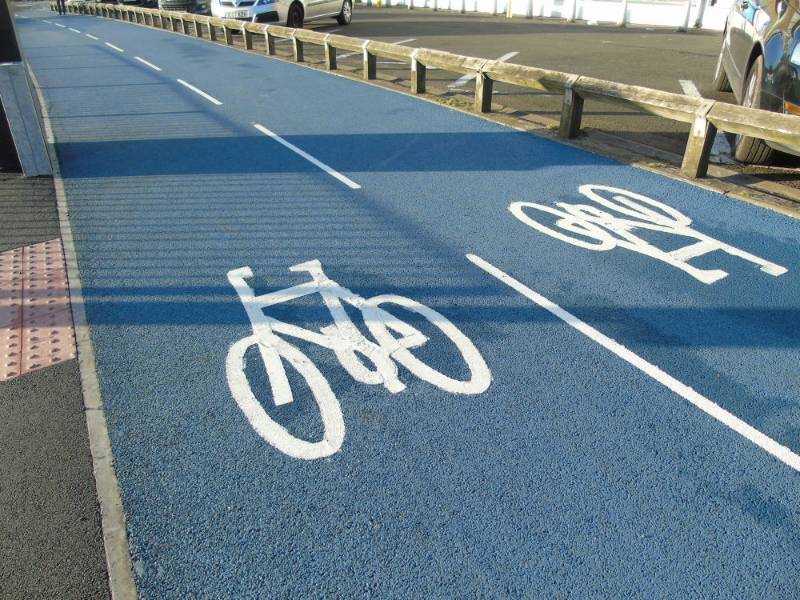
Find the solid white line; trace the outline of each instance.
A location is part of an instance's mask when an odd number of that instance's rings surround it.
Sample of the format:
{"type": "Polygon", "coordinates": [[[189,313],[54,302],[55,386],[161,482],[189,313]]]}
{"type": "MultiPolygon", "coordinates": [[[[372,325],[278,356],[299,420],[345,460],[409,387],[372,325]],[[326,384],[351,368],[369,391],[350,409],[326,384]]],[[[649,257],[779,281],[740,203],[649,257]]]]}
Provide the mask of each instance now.
{"type": "Polygon", "coordinates": [[[352,189],[359,189],[362,187],[342,174],[284,139],[260,124],[252,123],[257,130],[270,137],[294,152],[340,181],[352,189]]]}
{"type": "Polygon", "coordinates": [[[66,26],[62,24],[56,23],[52,23],[56,26],[62,28],[66,28],[66,26]]]}
{"type": "MultiPolygon", "coordinates": [[[[462,87],[474,79],[476,78],[476,74],[467,74],[463,76],[448,86],[450,88],[460,88],[462,87]]],[[[512,58],[518,54],[518,52],[510,52],[502,56],[497,59],[496,58],[497,62],[504,62],[512,58]]]]}
{"type": "Polygon", "coordinates": [[[85,35],[89,38],[96,41],[100,41],[98,40],[100,39],[90,34],[86,33],[85,35]]]}
{"type": "MultiPolygon", "coordinates": [[[[732,149],[726,136],[722,132],[718,131],[714,139],[710,154],[710,161],[720,164],[736,164],[732,157],[732,149]]],[[[695,84],[690,80],[679,80],[681,87],[686,95],[697,97],[702,97],[702,96],[695,84]]]]}
{"type": "Polygon", "coordinates": [[[162,69],[156,65],[138,56],[135,56],[134,59],[157,71],[162,71],[162,69]]]}
{"type": "Polygon", "coordinates": [[[222,105],[222,102],[213,97],[192,85],[181,79],[177,79],[177,82],[203,97],[217,106],[222,105]]]}
{"type": "Polygon", "coordinates": [[[82,33],[81,31],[74,28],[69,27],[68,29],[71,31],[79,34],[82,33]]]}
{"type": "MultiPolygon", "coordinates": [[[[338,58],[345,58],[357,55],[362,55],[363,51],[359,52],[351,52],[343,54],[338,56],[338,58]]],[[[395,45],[400,45],[411,42],[416,40],[416,38],[411,38],[395,42],[390,42],[395,45]]]]}
{"type": "Polygon", "coordinates": [[[631,351],[613,339],[605,335],[480,257],[467,253],[466,258],[471,262],[577,330],[677,394],[702,411],[741,435],[796,471],[800,471],[800,456],[759,431],[726,410],[631,351]]]}
{"type": "Polygon", "coordinates": [[[124,50],[110,43],[106,42],[105,41],[105,45],[119,52],[124,52],[124,50]]]}

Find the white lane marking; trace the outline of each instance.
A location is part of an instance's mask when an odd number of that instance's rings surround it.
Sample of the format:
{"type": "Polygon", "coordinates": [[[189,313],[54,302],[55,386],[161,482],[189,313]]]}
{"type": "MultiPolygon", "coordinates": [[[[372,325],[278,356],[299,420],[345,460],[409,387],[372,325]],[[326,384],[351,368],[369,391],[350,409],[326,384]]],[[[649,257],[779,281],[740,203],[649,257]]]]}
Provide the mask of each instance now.
{"type": "Polygon", "coordinates": [[[82,33],[81,31],[71,27],[67,28],[71,31],[79,34],[82,33]]]}
{"type": "Polygon", "coordinates": [[[89,38],[96,41],[99,41],[99,38],[92,35],[88,33],[84,34],[89,38]]]}
{"type": "MultiPolygon", "coordinates": [[[[723,132],[718,131],[714,139],[710,154],[710,161],[720,164],[735,164],[732,155],[733,151],[727,138],[723,132]]],[[[702,97],[702,96],[695,84],[690,80],[678,80],[685,94],[694,97],[702,97]]]]}
{"type": "Polygon", "coordinates": [[[112,44],[111,43],[105,42],[105,45],[119,52],[124,52],[124,50],[123,49],[112,44]]]}
{"type": "Polygon", "coordinates": [[[352,189],[360,189],[361,186],[342,174],[289,142],[260,124],[253,123],[253,126],[259,131],[273,139],[299,155],[316,166],[343,183],[352,189]]]}
{"type": "MultiPolygon", "coordinates": [[[[473,74],[467,74],[463,76],[448,86],[449,88],[454,89],[460,88],[462,87],[471,81],[476,78],[476,74],[472,73],[473,74]]],[[[497,62],[504,62],[510,59],[519,54],[518,52],[510,52],[502,56],[497,59],[496,58],[497,62]]]]}
{"type": "Polygon", "coordinates": [[[138,56],[135,56],[134,59],[157,71],[162,71],[162,69],[156,65],[138,56]]]}
{"type": "Polygon", "coordinates": [[[734,415],[681,382],[611,338],[607,336],[478,256],[467,253],[466,258],[472,263],[566,323],[677,394],[699,409],[741,435],[796,471],[800,471],[800,456],[751,426],[734,415]]]}
{"type": "Polygon", "coordinates": [[[177,82],[203,97],[217,106],[222,105],[220,101],[194,86],[181,79],[177,79],[177,82]]]}
{"type": "Polygon", "coordinates": [[[47,20],[43,20],[43,22],[49,24],[54,24],[51,21],[47,20]]]}
{"type": "MultiPolygon", "coordinates": [[[[338,56],[338,58],[346,58],[357,55],[363,55],[363,50],[358,52],[351,52],[343,54],[338,56]]],[[[397,45],[401,45],[412,42],[416,40],[416,38],[411,38],[395,42],[391,42],[392,44],[397,45]]]]}
{"type": "Polygon", "coordinates": [[[62,28],[66,28],[66,26],[62,24],[56,23],[52,23],[56,26],[62,28]]]}
{"type": "Polygon", "coordinates": [[[690,80],[679,80],[679,83],[685,94],[694,97],[702,97],[701,94],[695,84],[690,80]]]}

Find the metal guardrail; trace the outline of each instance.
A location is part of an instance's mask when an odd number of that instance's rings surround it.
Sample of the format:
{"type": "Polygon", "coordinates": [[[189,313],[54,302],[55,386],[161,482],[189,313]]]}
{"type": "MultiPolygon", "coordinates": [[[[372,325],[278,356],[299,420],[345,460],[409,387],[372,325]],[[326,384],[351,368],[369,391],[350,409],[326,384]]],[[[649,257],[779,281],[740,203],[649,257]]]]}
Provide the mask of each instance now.
{"type": "Polygon", "coordinates": [[[323,48],[327,70],[336,70],[337,50],[363,53],[363,79],[370,80],[377,78],[377,57],[409,62],[412,94],[425,93],[427,68],[432,67],[475,76],[474,111],[481,113],[491,112],[493,83],[499,82],[527,88],[563,94],[559,136],[565,139],[575,138],[580,130],[584,100],[590,98],[616,103],[669,119],[692,124],[680,171],[689,178],[706,177],[712,143],[718,130],[768,140],[784,146],[800,148],[800,117],[747,108],[728,103],[602,80],[590,77],[422,48],[412,48],[346,36],[186,13],[114,4],[81,2],[67,4],[67,12],[113,18],[191,35],[185,23],[192,23],[195,37],[204,38],[204,27],[210,41],[217,41],[220,30],[227,45],[233,45],[233,31],[242,33],[245,49],[252,50],[254,36],[264,36],[266,55],[275,55],[275,39],[292,40],[295,62],[304,62],[304,44],[314,44],[323,48]]]}

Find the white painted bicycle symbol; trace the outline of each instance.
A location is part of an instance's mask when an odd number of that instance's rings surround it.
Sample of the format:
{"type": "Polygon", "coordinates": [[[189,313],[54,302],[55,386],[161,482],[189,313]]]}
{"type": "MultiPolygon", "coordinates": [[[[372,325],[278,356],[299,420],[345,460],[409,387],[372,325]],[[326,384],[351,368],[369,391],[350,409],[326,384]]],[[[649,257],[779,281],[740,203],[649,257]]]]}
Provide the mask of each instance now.
{"type": "Polygon", "coordinates": [[[715,239],[692,229],[690,218],[673,208],[651,198],[619,188],[597,185],[581,185],[578,192],[598,205],[555,203],[558,208],[530,202],[514,202],[508,207],[512,214],[525,224],[554,238],[579,247],[595,251],[608,251],[618,247],[640,253],[662,261],[687,273],[704,284],[711,284],[727,276],[728,272],[718,269],[701,269],[690,265],[687,261],[705,254],[718,250],[758,265],[761,271],[776,277],[786,273],[787,269],[715,239]],[[636,229],[665,233],[692,239],[688,245],[670,251],[663,251],[635,234],[636,229]],[[526,209],[533,209],[559,217],[555,224],[560,230],[550,228],[531,217],[526,209]],[[612,196],[607,198],[602,191],[612,196]]]}
{"type": "Polygon", "coordinates": [[[340,449],[345,435],[344,420],[340,404],[326,379],[314,363],[299,349],[278,335],[291,336],[332,350],[344,369],[359,383],[383,386],[392,393],[400,393],[405,387],[399,376],[396,362],[421,379],[449,392],[464,394],[480,394],[492,383],[490,370],[476,347],[461,331],[440,313],[409,298],[388,294],[365,299],[328,278],[317,259],[290,267],[290,271],[309,273],[311,281],[288,288],[257,296],[245,280],[254,276],[249,266],[232,270],[226,275],[243,303],[254,333],[234,343],[229,350],[226,363],[227,378],[233,397],[257,433],[278,450],[292,457],[310,460],[332,455],[340,449]],[[267,372],[274,404],[278,406],[293,402],[293,394],[282,361],[288,362],[307,382],[321,414],[324,431],[321,441],[310,441],[296,437],[269,416],[254,395],[245,371],[245,355],[250,347],[257,347],[267,372]],[[457,347],[471,374],[467,380],[453,379],[420,360],[410,351],[427,343],[428,339],[422,332],[383,309],[381,305],[395,305],[425,318],[457,347]],[[263,309],[316,293],[320,294],[334,321],[333,325],[322,327],[319,332],[283,322],[265,314],[263,309]],[[362,335],[345,310],[343,302],[359,310],[369,331],[377,343],[362,335]],[[367,358],[374,368],[367,368],[361,357],[367,358]]]}

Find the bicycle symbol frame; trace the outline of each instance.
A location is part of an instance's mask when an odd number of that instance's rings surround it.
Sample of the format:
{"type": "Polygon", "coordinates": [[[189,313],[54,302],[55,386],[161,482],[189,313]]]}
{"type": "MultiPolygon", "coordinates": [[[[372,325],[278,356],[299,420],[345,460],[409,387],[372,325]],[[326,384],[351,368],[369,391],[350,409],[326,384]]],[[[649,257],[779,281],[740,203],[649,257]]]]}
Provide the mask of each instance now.
{"type": "Polygon", "coordinates": [[[327,277],[319,260],[312,260],[290,267],[290,271],[309,273],[311,281],[258,296],[245,280],[254,275],[248,266],[229,271],[227,277],[243,304],[254,332],[230,346],[226,362],[226,374],[233,397],[254,429],[262,438],[284,454],[301,459],[312,460],[335,454],[341,448],[345,435],[345,425],[340,403],[321,371],[302,351],[277,334],[294,337],[333,351],[342,366],[356,381],[371,385],[383,385],[390,393],[399,393],[406,387],[399,377],[397,362],[418,377],[448,392],[463,394],[481,394],[491,385],[491,372],[477,348],[455,325],[438,312],[409,298],[390,294],[380,295],[365,299],[327,277]],[[283,361],[288,362],[308,383],[322,418],[324,433],[321,440],[311,441],[296,437],[269,416],[253,393],[245,371],[245,355],[252,346],[257,346],[268,376],[274,404],[279,406],[291,403],[294,399],[283,361]],[[416,358],[410,350],[423,346],[429,340],[422,332],[382,308],[382,304],[394,304],[425,318],[457,347],[470,372],[470,379],[463,381],[449,377],[416,358]],[[271,306],[319,293],[335,322],[317,332],[277,320],[263,312],[271,306]],[[361,311],[367,328],[376,341],[363,336],[344,309],[343,301],[361,311]],[[368,368],[360,357],[367,359],[374,368],[368,368]]]}

